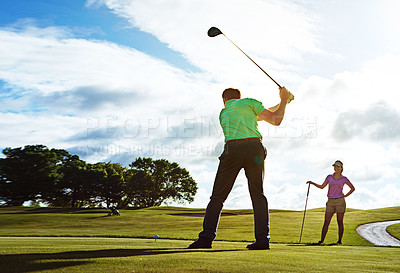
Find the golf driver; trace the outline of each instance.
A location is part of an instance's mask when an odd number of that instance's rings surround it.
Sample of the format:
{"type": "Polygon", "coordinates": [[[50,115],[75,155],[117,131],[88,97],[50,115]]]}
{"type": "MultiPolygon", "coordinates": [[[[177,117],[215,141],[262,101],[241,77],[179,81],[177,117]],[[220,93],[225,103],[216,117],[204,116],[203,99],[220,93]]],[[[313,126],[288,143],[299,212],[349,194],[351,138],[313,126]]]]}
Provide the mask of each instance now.
{"type": "MultiPolygon", "coordinates": [[[[221,34],[223,35],[238,49],[250,60],[263,72],[280,88],[281,88],[281,85],[277,82],[262,68],[250,57],[242,50],[219,29],[215,27],[211,27],[208,31],[208,33],[207,33],[209,37],[215,37],[221,34]]],[[[291,93],[288,102],[289,102],[294,99],[293,93],[292,95],[291,93]]]]}
{"type": "Polygon", "coordinates": [[[302,234],[303,230],[305,217],[306,213],[306,210],[308,199],[310,187],[310,184],[308,184],[307,196],[306,199],[304,212],[302,224],[300,236],[299,243],[301,243],[302,234]]]}

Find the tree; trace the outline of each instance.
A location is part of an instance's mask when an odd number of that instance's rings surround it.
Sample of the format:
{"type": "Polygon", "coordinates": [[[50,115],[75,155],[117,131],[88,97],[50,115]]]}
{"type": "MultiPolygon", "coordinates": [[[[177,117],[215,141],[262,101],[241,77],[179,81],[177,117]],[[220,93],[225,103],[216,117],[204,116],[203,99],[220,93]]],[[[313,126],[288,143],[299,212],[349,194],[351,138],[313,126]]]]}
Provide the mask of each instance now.
{"type": "Polygon", "coordinates": [[[126,207],[129,203],[125,192],[126,186],[124,176],[125,168],[121,164],[108,162],[109,163],[98,163],[94,165],[98,168],[103,170],[105,174],[104,178],[99,180],[97,189],[98,189],[97,195],[99,203],[105,203],[108,209],[112,206],[120,208],[126,207]]]}
{"type": "Polygon", "coordinates": [[[186,169],[182,168],[176,163],[171,163],[165,159],[155,160],[148,158],[139,158],[130,165],[131,169],[127,170],[127,195],[134,207],[142,207],[159,206],[163,203],[171,201],[176,201],[181,203],[188,202],[192,202],[197,191],[197,184],[186,169]]]}
{"type": "Polygon", "coordinates": [[[129,204],[124,203],[126,198],[124,178],[124,172],[125,168],[119,163],[107,163],[101,162],[94,164],[88,164],[75,155],[65,160],[60,170],[61,177],[57,184],[57,189],[52,200],[48,202],[50,205],[66,207],[67,206],[75,208],[103,206],[105,202],[108,209],[111,205],[118,207],[125,207],[129,204]]]}
{"type": "Polygon", "coordinates": [[[65,159],[59,171],[61,176],[57,183],[56,190],[53,196],[52,200],[48,200],[48,204],[55,206],[61,206],[65,207],[68,206],[73,208],[90,207],[96,206],[98,202],[97,197],[101,183],[105,178],[106,175],[104,170],[99,164],[88,164],[84,161],[80,159],[76,154],[65,159]]]}
{"type": "Polygon", "coordinates": [[[0,158],[0,201],[8,205],[22,206],[28,200],[35,204],[42,203],[53,206],[71,207],[76,208],[101,206],[105,203],[107,207],[114,206],[121,208],[131,205],[138,207],[158,206],[164,203],[175,201],[181,203],[192,202],[197,191],[197,185],[186,169],[182,168],[176,163],[171,163],[165,159],[155,160],[148,158],[139,158],[130,165],[130,170],[117,163],[104,163],[88,164],[76,155],[70,155],[66,150],[50,149],[43,145],[28,145],[23,148],[7,148],[2,151],[6,158],[0,158]]]}
{"type": "Polygon", "coordinates": [[[7,158],[0,158],[0,199],[4,201],[7,205],[14,205],[19,206],[28,201],[39,202],[44,200],[51,194],[55,187],[55,183],[59,177],[58,170],[63,159],[69,155],[66,150],[49,149],[43,145],[28,145],[23,148],[4,148],[3,153],[7,158]]]}

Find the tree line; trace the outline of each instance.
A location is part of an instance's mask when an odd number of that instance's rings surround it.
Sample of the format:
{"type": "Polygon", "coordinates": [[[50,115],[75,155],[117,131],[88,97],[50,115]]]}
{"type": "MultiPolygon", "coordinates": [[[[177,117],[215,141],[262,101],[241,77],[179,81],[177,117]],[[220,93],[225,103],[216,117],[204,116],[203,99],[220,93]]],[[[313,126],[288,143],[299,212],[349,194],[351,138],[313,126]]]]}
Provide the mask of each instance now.
{"type": "Polygon", "coordinates": [[[172,163],[164,159],[138,158],[127,168],[118,163],[104,162],[93,164],[86,163],[76,155],[71,155],[68,151],[61,149],[50,149],[43,145],[28,145],[20,148],[6,148],[2,151],[6,158],[0,158],[0,203],[4,206],[20,206],[29,200],[33,206],[41,203],[51,206],[69,207],[73,208],[113,206],[120,208],[133,207],[140,208],[154,206],[159,206],[163,203],[175,201],[181,203],[192,202],[197,191],[197,184],[186,169],[181,167],[176,163],[172,163]]]}

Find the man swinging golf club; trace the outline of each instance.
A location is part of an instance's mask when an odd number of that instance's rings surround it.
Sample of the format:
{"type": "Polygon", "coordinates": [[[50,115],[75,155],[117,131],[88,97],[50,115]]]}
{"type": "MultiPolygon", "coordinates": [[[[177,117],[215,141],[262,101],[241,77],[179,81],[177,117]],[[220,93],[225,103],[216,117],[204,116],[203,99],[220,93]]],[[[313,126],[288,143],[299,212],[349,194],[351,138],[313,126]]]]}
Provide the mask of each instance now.
{"type": "Polygon", "coordinates": [[[219,158],[219,165],[215,180],[210,202],[207,207],[203,223],[203,230],[199,234],[199,238],[188,247],[192,249],[203,248],[211,248],[217,233],[217,228],[222,208],[233,186],[239,172],[243,167],[248,181],[248,185],[253,207],[255,232],[255,242],[246,247],[251,250],[269,249],[269,218],[268,203],[263,191],[264,163],[266,155],[266,150],[261,141],[262,136],[258,130],[257,120],[263,120],[275,126],[279,126],[283,120],[287,103],[290,99],[291,93],[284,87],[280,87],[279,90],[281,100],[279,104],[266,110],[260,101],[254,99],[248,98],[241,99],[241,92],[237,89],[229,88],[223,91],[222,98],[225,106],[220,113],[219,119],[225,138],[225,144],[223,153],[219,158]]]}

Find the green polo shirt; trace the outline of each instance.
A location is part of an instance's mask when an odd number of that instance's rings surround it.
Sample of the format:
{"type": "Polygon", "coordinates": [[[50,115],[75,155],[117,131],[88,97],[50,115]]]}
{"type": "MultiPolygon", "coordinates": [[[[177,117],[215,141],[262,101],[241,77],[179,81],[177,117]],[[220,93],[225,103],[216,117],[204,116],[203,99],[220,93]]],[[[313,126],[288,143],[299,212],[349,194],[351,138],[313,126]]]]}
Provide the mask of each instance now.
{"type": "Polygon", "coordinates": [[[258,130],[257,118],[265,109],[261,102],[254,99],[248,98],[242,99],[231,99],[226,102],[224,107],[221,111],[219,117],[220,122],[225,138],[225,142],[230,140],[237,139],[252,138],[256,137],[262,139],[262,136],[258,130]]]}

